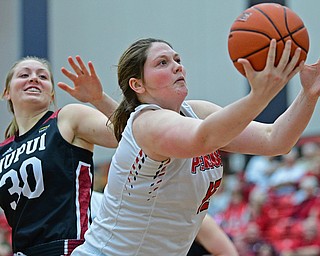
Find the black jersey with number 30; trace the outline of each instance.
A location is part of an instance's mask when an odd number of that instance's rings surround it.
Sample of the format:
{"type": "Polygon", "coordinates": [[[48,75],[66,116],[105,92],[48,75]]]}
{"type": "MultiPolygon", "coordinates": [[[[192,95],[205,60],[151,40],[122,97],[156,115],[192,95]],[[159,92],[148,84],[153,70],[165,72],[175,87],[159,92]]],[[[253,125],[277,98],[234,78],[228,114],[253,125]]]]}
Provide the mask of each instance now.
{"type": "Polygon", "coordinates": [[[0,144],[0,206],[4,211],[12,230],[13,251],[19,251],[37,245],[61,239],[83,239],[84,233],[87,229],[90,221],[90,214],[89,207],[93,181],[93,167],[92,152],[72,145],[63,139],[57,127],[58,112],[47,112],[32,129],[22,136],[13,136],[0,144]]]}

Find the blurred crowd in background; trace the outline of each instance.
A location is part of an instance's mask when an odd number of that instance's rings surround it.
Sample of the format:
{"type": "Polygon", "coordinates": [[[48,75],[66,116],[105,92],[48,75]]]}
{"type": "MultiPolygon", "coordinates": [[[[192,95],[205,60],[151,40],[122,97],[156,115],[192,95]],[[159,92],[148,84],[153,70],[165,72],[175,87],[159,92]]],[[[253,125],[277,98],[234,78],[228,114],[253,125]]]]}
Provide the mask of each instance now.
{"type": "MultiPolygon", "coordinates": [[[[210,202],[209,213],[232,239],[239,252],[240,256],[320,256],[320,191],[319,187],[320,181],[320,143],[313,140],[306,140],[301,142],[290,152],[286,155],[277,157],[251,156],[246,162],[243,169],[235,171],[230,168],[231,156],[224,156],[225,170],[224,178],[221,186],[210,202]]],[[[11,256],[11,231],[2,212],[0,212],[0,256],[11,256]]],[[[96,165],[95,170],[94,190],[102,192],[107,180],[109,163],[96,165]]]]}
{"type": "Polygon", "coordinates": [[[319,188],[320,178],[320,149],[319,144],[313,141],[308,141],[296,147],[286,155],[278,157],[252,156],[248,161],[243,170],[225,175],[221,187],[211,200],[209,212],[234,242],[241,256],[320,256],[320,192],[319,188]]]}

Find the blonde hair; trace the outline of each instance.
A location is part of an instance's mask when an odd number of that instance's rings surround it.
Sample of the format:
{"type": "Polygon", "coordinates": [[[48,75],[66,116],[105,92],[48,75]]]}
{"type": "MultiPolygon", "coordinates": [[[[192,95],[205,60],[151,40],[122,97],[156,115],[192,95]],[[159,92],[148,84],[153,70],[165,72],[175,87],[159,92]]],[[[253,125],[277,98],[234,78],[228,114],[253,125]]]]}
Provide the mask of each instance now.
{"type": "MultiPolygon", "coordinates": [[[[15,62],[12,66],[7,74],[5,82],[5,87],[2,94],[1,98],[5,98],[4,97],[10,90],[10,85],[15,69],[17,65],[24,61],[29,60],[34,60],[40,62],[49,72],[52,85],[52,92],[53,100],[52,102],[54,106],[56,106],[55,99],[54,81],[53,76],[49,62],[45,59],[33,56],[27,56],[15,62]]],[[[13,105],[11,100],[8,100],[8,107],[9,111],[13,114],[13,118],[6,130],[5,133],[5,138],[9,138],[17,133],[19,129],[16,120],[13,105]]]]}

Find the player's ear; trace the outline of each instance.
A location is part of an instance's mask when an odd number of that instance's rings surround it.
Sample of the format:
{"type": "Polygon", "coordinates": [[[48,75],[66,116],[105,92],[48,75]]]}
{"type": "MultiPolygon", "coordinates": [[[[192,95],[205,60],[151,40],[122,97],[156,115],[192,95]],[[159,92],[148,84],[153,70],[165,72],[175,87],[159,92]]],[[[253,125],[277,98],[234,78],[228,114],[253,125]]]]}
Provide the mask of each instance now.
{"type": "Polygon", "coordinates": [[[10,96],[9,91],[8,89],[5,89],[3,93],[3,96],[2,97],[6,100],[10,100],[10,96]]]}
{"type": "Polygon", "coordinates": [[[51,103],[54,102],[55,102],[55,93],[53,90],[51,93],[51,103]]]}
{"type": "Polygon", "coordinates": [[[137,93],[143,93],[145,92],[145,88],[144,87],[141,79],[134,78],[130,78],[129,83],[130,88],[133,90],[137,93]]]}

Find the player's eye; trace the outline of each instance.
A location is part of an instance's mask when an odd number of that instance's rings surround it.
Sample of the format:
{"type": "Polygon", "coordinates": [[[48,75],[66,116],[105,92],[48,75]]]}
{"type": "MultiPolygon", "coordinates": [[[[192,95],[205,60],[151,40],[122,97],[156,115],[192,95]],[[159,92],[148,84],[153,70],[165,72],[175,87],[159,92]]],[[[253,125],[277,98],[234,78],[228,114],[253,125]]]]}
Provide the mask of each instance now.
{"type": "Polygon", "coordinates": [[[167,61],[166,60],[162,60],[158,63],[161,65],[166,65],[167,63],[167,61]]]}
{"type": "Polygon", "coordinates": [[[47,80],[48,79],[46,75],[39,75],[40,79],[45,80],[47,80]]]}

